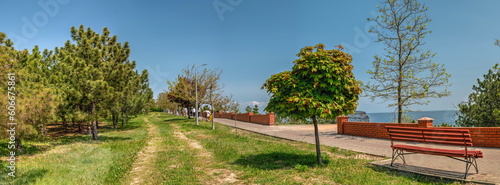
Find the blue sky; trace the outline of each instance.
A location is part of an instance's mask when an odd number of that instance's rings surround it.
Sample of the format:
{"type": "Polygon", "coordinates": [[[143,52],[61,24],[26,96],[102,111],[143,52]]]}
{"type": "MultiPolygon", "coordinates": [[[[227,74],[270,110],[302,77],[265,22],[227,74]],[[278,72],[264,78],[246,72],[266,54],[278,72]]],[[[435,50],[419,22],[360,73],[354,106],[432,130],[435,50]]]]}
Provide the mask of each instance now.
{"type": "MultiPolygon", "coordinates": [[[[173,80],[186,66],[205,64],[207,68],[219,68],[223,70],[221,82],[225,85],[225,93],[233,96],[243,106],[258,103],[262,110],[269,100],[267,93],[259,88],[270,75],[291,69],[297,54],[302,47],[323,43],[330,49],[341,43],[353,57],[354,73],[359,80],[367,82],[370,78],[366,71],[372,67],[373,56],[383,52],[383,45],[375,42],[376,38],[366,32],[371,24],[366,19],[376,14],[378,1],[346,0],[318,0],[314,1],[298,0],[183,0],[153,1],[111,0],[107,1],[91,0],[82,1],[72,0],[42,0],[24,1],[2,0],[2,9],[0,16],[0,32],[4,32],[15,41],[17,49],[32,49],[34,45],[50,49],[61,46],[71,37],[69,31],[72,26],[83,25],[101,33],[103,27],[108,27],[113,35],[117,35],[120,42],[129,42],[132,50],[130,59],[136,61],[138,70],[149,69],[151,87],[156,95],[167,88],[166,80],[173,80]]],[[[500,39],[500,1],[488,0],[476,2],[462,0],[423,1],[429,8],[428,15],[433,20],[427,27],[434,32],[427,36],[425,48],[437,53],[433,61],[443,64],[451,76],[450,81],[452,85],[448,89],[452,92],[451,96],[439,99],[432,99],[429,105],[412,107],[413,110],[445,110],[456,109],[456,105],[467,98],[472,91],[472,85],[496,63],[500,63],[500,47],[493,45],[494,39],[500,39]]],[[[367,98],[361,98],[358,110],[370,112],[392,112],[394,108],[387,108],[388,103],[381,100],[372,102],[367,98]]]]}

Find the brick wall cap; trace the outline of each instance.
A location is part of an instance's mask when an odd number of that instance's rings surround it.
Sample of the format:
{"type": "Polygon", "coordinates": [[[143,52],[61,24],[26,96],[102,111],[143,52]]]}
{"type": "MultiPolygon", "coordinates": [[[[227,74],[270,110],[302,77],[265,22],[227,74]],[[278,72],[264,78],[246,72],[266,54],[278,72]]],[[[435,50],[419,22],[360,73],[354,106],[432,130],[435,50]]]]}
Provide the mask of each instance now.
{"type": "Polygon", "coordinates": [[[430,121],[435,120],[433,118],[425,117],[418,119],[418,121],[430,121]]]}

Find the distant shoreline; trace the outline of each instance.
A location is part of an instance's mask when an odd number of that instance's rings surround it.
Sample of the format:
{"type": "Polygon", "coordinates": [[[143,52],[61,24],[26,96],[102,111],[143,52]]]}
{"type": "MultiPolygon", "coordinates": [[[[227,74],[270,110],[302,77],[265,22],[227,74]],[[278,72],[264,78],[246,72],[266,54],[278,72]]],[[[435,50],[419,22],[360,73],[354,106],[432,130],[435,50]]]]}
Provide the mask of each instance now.
{"type": "MultiPolygon", "coordinates": [[[[421,110],[417,111],[412,111],[408,113],[417,112],[428,112],[443,111],[454,111],[458,112],[458,110],[426,110],[424,111],[421,110]]],[[[368,112],[360,110],[363,112],[366,112],[368,114],[374,114],[389,113],[396,113],[394,112],[368,112]]]]}
{"type": "MultiPolygon", "coordinates": [[[[455,121],[458,117],[458,110],[434,110],[432,111],[419,111],[407,112],[406,114],[412,118],[415,122],[419,119],[423,117],[427,117],[435,119],[434,120],[434,125],[436,126],[444,124],[452,125],[456,125],[455,121]]],[[[395,122],[396,118],[396,112],[389,112],[369,113],[365,113],[368,115],[370,122],[389,122],[387,123],[395,122]]]]}

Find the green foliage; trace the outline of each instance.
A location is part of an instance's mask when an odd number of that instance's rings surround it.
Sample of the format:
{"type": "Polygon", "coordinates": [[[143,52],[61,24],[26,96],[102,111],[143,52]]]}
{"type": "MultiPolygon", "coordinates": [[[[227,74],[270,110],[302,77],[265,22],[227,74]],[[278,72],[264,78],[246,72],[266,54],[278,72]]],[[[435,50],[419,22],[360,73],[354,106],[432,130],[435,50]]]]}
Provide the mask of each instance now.
{"type": "Polygon", "coordinates": [[[268,112],[275,112],[278,116],[304,119],[311,118],[313,122],[315,130],[315,135],[317,159],[318,164],[322,163],[317,122],[318,118],[334,118],[341,115],[346,115],[354,113],[358,104],[357,102],[361,91],[359,87],[360,82],[355,79],[352,72],[353,66],[351,65],[352,57],[348,54],[341,51],[342,47],[338,45],[339,49],[329,50],[325,50],[324,44],[318,44],[314,47],[306,46],[296,55],[300,58],[294,61],[295,64],[291,71],[285,71],[271,76],[263,86],[271,96],[270,102],[265,109],[268,112]]]}
{"type": "Polygon", "coordinates": [[[442,125],[435,125],[435,127],[455,127],[455,125],[451,125],[444,123],[440,124],[442,125]]]}
{"type": "Polygon", "coordinates": [[[463,102],[458,105],[459,109],[459,116],[456,121],[457,125],[465,127],[471,126],[478,127],[496,127],[500,126],[500,66],[498,63],[491,68],[488,73],[483,76],[485,78],[482,80],[478,79],[478,85],[474,85],[473,88],[474,92],[470,94],[467,101],[463,102]]]}
{"type": "MultiPolygon", "coordinates": [[[[135,69],[135,61],[128,61],[130,50],[127,41],[123,44],[119,43],[116,36],[111,36],[108,29],[104,28],[102,34],[98,34],[91,29],[80,26],[79,28],[71,27],[71,41],[67,41],[62,48],[40,51],[37,45],[29,52],[28,50],[18,51],[13,48],[13,44],[4,33],[0,33],[0,75],[5,76],[9,73],[16,73],[15,87],[16,101],[17,136],[21,139],[29,139],[47,134],[47,123],[61,122],[66,125],[70,122],[81,124],[94,121],[93,134],[94,138],[97,139],[97,121],[99,117],[106,117],[111,114],[117,119],[119,113],[126,116],[148,111],[152,98],[152,92],[149,87],[147,70],[139,74],[135,69]]],[[[7,122],[5,109],[3,109],[0,116],[2,122],[7,122]]],[[[7,101],[2,95],[0,105],[4,106],[7,101]]],[[[1,78],[0,83],[6,84],[6,79],[1,78]]],[[[6,89],[0,89],[1,93],[6,94],[6,89]]]]}
{"type": "MultiPolygon", "coordinates": [[[[54,122],[56,119],[55,113],[57,109],[59,96],[56,92],[58,87],[51,83],[54,76],[51,75],[50,69],[52,65],[50,59],[50,52],[46,50],[42,53],[36,45],[30,54],[29,50],[18,51],[11,47],[13,44],[4,33],[0,33],[0,69],[0,75],[3,76],[0,83],[7,85],[7,73],[14,74],[14,80],[15,84],[11,86],[9,92],[14,94],[9,97],[11,101],[7,101],[7,96],[1,96],[0,101],[1,107],[6,107],[1,112],[0,121],[6,124],[1,124],[0,128],[6,129],[7,123],[17,123],[16,128],[16,146],[19,151],[23,151],[21,140],[43,137],[47,134],[47,130],[46,126],[48,122],[54,122]],[[15,115],[13,115],[14,120],[7,120],[7,104],[15,106],[15,115]]],[[[7,88],[1,88],[0,93],[7,95],[7,88]]],[[[5,131],[2,135],[9,134],[5,131]]]]}
{"type": "Polygon", "coordinates": [[[250,110],[252,110],[252,111],[255,115],[259,114],[259,110],[258,105],[254,105],[254,108],[250,110]]]}
{"type": "Polygon", "coordinates": [[[396,106],[398,113],[398,122],[402,123],[402,115],[409,106],[426,104],[429,102],[426,98],[439,98],[447,96],[451,93],[444,88],[449,85],[448,80],[450,76],[446,71],[443,65],[431,61],[435,54],[428,50],[422,49],[425,36],[432,31],[427,30],[427,25],[431,20],[426,13],[428,8],[420,4],[415,0],[385,0],[385,6],[379,7],[379,15],[372,19],[367,19],[376,23],[376,26],[371,28],[370,32],[377,34],[379,42],[383,43],[385,52],[382,56],[376,55],[373,64],[373,69],[367,72],[372,75],[371,79],[375,82],[366,84],[365,89],[369,94],[366,94],[373,100],[380,98],[386,101],[391,101],[396,102],[388,106],[396,106]]]}
{"type": "Polygon", "coordinates": [[[198,104],[207,104],[214,105],[215,110],[223,111],[232,98],[228,97],[222,96],[222,89],[223,85],[219,83],[220,77],[222,70],[218,69],[203,69],[203,71],[197,72],[194,64],[191,68],[187,68],[183,70],[181,74],[178,75],[177,79],[172,81],[168,81],[169,89],[167,92],[163,92],[168,100],[170,102],[174,103],[178,105],[182,108],[187,108],[196,107],[195,103],[196,101],[196,88],[198,95],[198,104]]]}
{"type": "Polygon", "coordinates": [[[95,32],[90,28],[85,29],[83,25],[78,28],[71,27],[71,35],[72,41],[67,41],[64,47],[54,49],[57,62],[54,67],[55,71],[60,77],[58,81],[58,85],[63,88],[63,101],[59,114],[63,120],[71,119],[74,122],[87,122],[93,120],[93,138],[97,139],[97,122],[99,115],[100,117],[112,115],[113,125],[115,129],[119,114],[123,120],[128,121],[130,115],[148,111],[150,102],[152,99],[152,91],[149,87],[148,78],[148,73],[145,69],[140,75],[135,69],[135,61],[129,61],[130,49],[128,42],[122,43],[118,42],[117,36],[111,36],[108,29],[104,28],[101,34],[95,32]]]}
{"type": "Polygon", "coordinates": [[[248,105],[245,109],[246,113],[248,113],[252,112],[252,108],[248,105]]]}
{"type": "Polygon", "coordinates": [[[308,46],[302,49],[297,55],[300,59],[294,61],[295,64],[291,71],[287,71],[272,75],[263,86],[271,96],[270,102],[265,109],[268,112],[274,112],[280,116],[291,116],[297,118],[310,118],[314,117],[327,118],[335,118],[336,116],[352,114],[357,106],[358,97],[361,92],[359,86],[360,82],[355,79],[352,71],[353,67],[351,64],[352,59],[351,55],[343,52],[339,49],[329,50],[325,50],[323,44],[319,44],[314,47],[308,46]]]}

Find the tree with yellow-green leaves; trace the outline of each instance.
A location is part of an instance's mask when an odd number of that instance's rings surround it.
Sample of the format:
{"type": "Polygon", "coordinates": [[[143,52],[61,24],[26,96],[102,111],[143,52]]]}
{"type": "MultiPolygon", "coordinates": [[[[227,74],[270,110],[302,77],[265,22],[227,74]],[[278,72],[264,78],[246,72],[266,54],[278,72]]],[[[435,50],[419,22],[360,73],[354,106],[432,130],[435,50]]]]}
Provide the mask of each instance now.
{"type": "Polygon", "coordinates": [[[302,48],[297,55],[299,59],[295,60],[294,65],[291,71],[285,71],[271,76],[265,83],[262,88],[267,90],[271,98],[268,105],[265,109],[268,112],[274,112],[279,116],[288,116],[293,118],[306,119],[311,119],[314,125],[317,159],[318,164],[322,164],[318,126],[318,118],[334,118],[341,115],[346,115],[354,113],[358,104],[359,94],[361,93],[360,82],[355,79],[353,72],[352,59],[351,55],[342,51],[342,45],[338,49],[326,50],[324,44],[318,44],[313,47],[309,46],[302,48]]]}
{"type": "Polygon", "coordinates": [[[431,19],[427,15],[428,8],[421,4],[416,0],[385,0],[383,6],[378,7],[379,14],[374,18],[367,19],[377,24],[369,31],[378,35],[378,41],[384,45],[384,53],[381,55],[376,55],[373,64],[373,69],[367,72],[372,75],[371,80],[364,88],[368,95],[373,100],[380,98],[386,101],[390,101],[389,107],[396,107],[398,118],[397,122],[401,124],[404,114],[411,105],[420,105],[429,103],[428,98],[439,98],[451,95],[446,87],[450,85],[448,82],[449,75],[443,65],[433,62],[432,58],[436,55],[429,50],[423,48],[425,43],[424,39],[431,31],[426,28],[431,19]]]}

